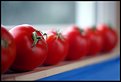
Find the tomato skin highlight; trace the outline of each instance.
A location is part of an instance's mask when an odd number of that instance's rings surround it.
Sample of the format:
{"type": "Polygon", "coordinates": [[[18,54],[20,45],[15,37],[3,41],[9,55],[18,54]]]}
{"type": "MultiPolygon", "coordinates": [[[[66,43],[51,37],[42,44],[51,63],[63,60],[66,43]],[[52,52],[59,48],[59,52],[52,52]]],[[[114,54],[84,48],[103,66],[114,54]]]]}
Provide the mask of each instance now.
{"type": "Polygon", "coordinates": [[[38,31],[31,25],[25,24],[20,25],[16,26],[10,30],[10,32],[13,36],[15,40],[17,47],[17,56],[15,61],[14,64],[13,64],[11,69],[15,71],[21,72],[22,71],[28,71],[32,70],[37,67],[43,64],[43,63],[47,56],[47,50],[48,52],[47,44],[44,39],[43,35],[38,31]],[[32,34],[34,32],[36,32],[36,35],[41,37],[41,39],[38,39],[37,43],[35,43],[37,44],[33,46],[34,39],[33,41],[32,34]]]}
{"type": "Polygon", "coordinates": [[[59,63],[64,60],[67,55],[68,51],[68,43],[66,39],[61,35],[61,36],[60,38],[58,34],[57,36],[57,32],[52,30],[48,32],[47,31],[48,36],[46,40],[46,41],[48,45],[48,55],[44,63],[44,65],[55,65],[59,63]]]}
{"type": "Polygon", "coordinates": [[[16,55],[16,44],[13,37],[12,36],[6,28],[5,30],[5,28],[2,24],[1,29],[1,73],[3,73],[7,72],[13,63],[15,59],[16,55]]]}
{"type": "Polygon", "coordinates": [[[102,52],[109,52],[115,48],[118,42],[118,36],[115,29],[111,28],[112,27],[106,24],[99,24],[97,27],[98,32],[103,36],[103,47],[102,52]]]}
{"type": "Polygon", "coordinates": [[[98,54],[101,53],[102,48],[103,46],[102,47],[103,43],[103,38],[101,34],[97,32],[99,31],[96,30],[96,28],[88,28],[86,29],[85,30],[85,36],[87,37],[88,41],[89,48],[88,49],[88,56],[93,56],[98,54]]]}
{"type": "Polygon", "coordinates": [[[86,37],[81,33],[79,27],[75,26],[71,26],[73,27],[66,28],[68,29],[63,32],[64,37],[68,40],[69,44],[69,49],[68,54],[66,58],[66,60],[77,60],[86,56],[88,51],[88,46],[86,37]]]}

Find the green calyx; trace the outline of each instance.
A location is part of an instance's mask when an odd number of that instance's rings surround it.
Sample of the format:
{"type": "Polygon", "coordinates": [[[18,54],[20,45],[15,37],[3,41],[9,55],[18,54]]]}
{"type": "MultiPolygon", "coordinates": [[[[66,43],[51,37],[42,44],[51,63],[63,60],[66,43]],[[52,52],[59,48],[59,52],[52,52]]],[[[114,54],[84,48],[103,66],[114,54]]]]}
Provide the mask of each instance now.
{"type": "Polygon", "coordinates": [[[56,31],[56,33],[57,39],[61,38],[59,39],[64,40],[64,38],[60,32],[56,31]]]}
{"type": "Polygon", "coordinates": [[[2,39],[1,40],[1,46],[5,48],[9,47],[8,46],[8,42],[6,40],[2,39]]]}
{"type": "Polygon", "coordinates": [[[80,33],[82,34],[84,31],[83,29],[79,28],[77,28],[80,33]]]}
{"type": "Polygon", "coordinates": [[[42,40],[43,39],[42,36],[37,36],[37,34],[35,30],[33,33],[32,31],[32,36],[33,42],[32,47],[35,46],[36,46],[37,42],[41,39],[42,40]]]}
{"type": "Polygon", "coordinates": [[[47,40],[47,34],[46,33],[42,33],[42,35],[46,37],[47,40]]]}
{"type": "Polygon", "coordinates": [[[41,33],[45,39],[47,39],[47,34],[42,32],[43,31],[37,30],[35,31],[40,32],[41,32],[41,33]],[[44,37],[44,36],[45,36],[46,37],[44,37]]]}
{"type": "Polygon", "coordinates": [[[96,30],[96,26],[94,24],[92,27],[93,30],[96,30]]]}
{"type": "Polygon", "coordinates": [[[111,28],[112,30],[112,24],[110,23],[108,25],[110,30],[111,28]]]}
{"type": "Polygon", "coordinates": [[[81,29],[79,29],[80,33],[82,33],[84,31],[81,29]]]}

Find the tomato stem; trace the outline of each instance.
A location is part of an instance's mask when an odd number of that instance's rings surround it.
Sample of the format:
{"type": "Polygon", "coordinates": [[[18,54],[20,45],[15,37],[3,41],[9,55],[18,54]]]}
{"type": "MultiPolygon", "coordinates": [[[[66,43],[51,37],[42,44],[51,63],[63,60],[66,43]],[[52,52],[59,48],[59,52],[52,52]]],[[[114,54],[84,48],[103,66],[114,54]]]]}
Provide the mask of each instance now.
{"type": "Polygon", "coordinates": [[[60,38],[62,40],[64,40],[64,38],[60,32],[55,32],[57,33],[56,36],[57,34],[57,39],[60,38]]]}
{"type": "Polygon", "coordinates": [[[41,36],[37,36],[37,39],[42,39],[42,37],[41,36]]]}
{"type": "Polygon", "coordinates": [[[45,35],[47,40],[47,34],[42,32],[43,31],[37,30],[35,30],[41,32],[44,37],[45,35]]]}
{"type": "Polygon", "coordinates": [[[41,36],[37,36],[37,34],[35,30],[32,34],[32,37],[34,41],[32,45],[32,46],[36,46],[37,43],[39,39],[43,39],[42,38],[41,36]]]}
{"type": "Polygon", "coordinates": [[[110,30],[111,28],[112,30],[112,24],[110,23],[108,25],[110,30]]]}
{"type": "Polygon", "coordinates": [[[47,40],[47,34],[46,33],[42,33],[44,37],[45,34],[47,40]]]}
{"type": "Polygon", "coordinates": [[[83,32],[83,30],[78,28],[81,33],[83,32]]]}
{"type": "Polygon", "coordinates": [[[92,27],[92,30],[96,30],[96,26],[94,24],[92,27]]]}

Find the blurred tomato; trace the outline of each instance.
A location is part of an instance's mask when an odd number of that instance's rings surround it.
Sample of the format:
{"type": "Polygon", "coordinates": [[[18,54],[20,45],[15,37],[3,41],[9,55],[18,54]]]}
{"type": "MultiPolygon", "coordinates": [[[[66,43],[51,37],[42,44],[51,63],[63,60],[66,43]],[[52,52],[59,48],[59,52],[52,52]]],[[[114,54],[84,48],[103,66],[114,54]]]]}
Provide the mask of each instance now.
{"type": "Polygon", "coordinates": [[[44,65],[54,65],[59,63],[63,60],[64,60],[67,55],[68,49],[68,43],[66,39],[62,36],[62,34],[52,30],[53,31],[50,31],[46,34],[48,34],[47,37],[46,41],[48,45],[48,55],[44,63],[44,65]]]}
{"type": "Polygon", "coordinates": [[[71,26],[73,27],[70,27],[63,32],[64,37],[68,40],[69,44],[69,50],[68,54],[66,58],[66,60],[77,60],[83,57],[87,54],[88,50],[87,38],[86,40],[85,36],[83,36],[83,34],[82,30],[78,29],[80,28],[76,26],[71,26]]]}
{"type": "Polygon", "coordinates": [[[103,47],[102,51],[105,52],[111,51],[114,47],[115,48],[116,45],[118,41],[118,36],[116,32],[117,31],[112,28],[110,28],[112,27],[106,24],[101,24],[97,26],[97,29],[99,33],[103,36],[103,47]]]}
{"type": "Polygon", "coordinates": [[[87,28],[85,31],[85,36],[87,37],[88,41],[88,46],[89,44],[88,51],[88,55],[95,55],[99,53],[100,51],[101,53],[103,42],[103,40],[101,39],[103,39],[101,34],[97,31],[95,27],[93,28],[94,27],[90,28],[87,28]]]}
{"type": "Polygon", "coordinates": [[[8,31],[9,30],[6,30],[4,26],[1,26],[1,51],[2,49],[1,54],[1,72],[4,73],[8,70],[13,63],[15,59],[16,55],[16,45],[14,40],[12,36],[8,31]]]}

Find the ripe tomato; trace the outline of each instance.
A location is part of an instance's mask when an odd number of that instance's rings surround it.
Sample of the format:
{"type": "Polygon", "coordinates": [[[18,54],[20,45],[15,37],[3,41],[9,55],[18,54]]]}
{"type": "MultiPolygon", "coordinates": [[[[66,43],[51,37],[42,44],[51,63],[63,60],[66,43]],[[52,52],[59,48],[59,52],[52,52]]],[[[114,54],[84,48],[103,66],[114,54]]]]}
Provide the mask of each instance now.
{"type": "Polygon", "coordinates": [[[8,70],[14,61],[16,56],[16,45],[14,40],[11,34],[6,30],[4,26],[1,26],[1,50],[2,48],[1,57],[1,72],[4,73],[8,70]]]}
{"type": "Polygon", "coordinates": [[[114,47],[115,48],[116,45],[118,41],[118,36],[116,32],[113,28],[110,28],[112,27],[107,25],[107,24],[101,24],[97,26],[97,29],[99,33],[103,36],[103,47],[102,51],[105,52],[111,51],[114,47]]]}
{"type": "Polygon", "coordinates": [[[101,52],[102,47],[103,43],[103,40],[101,39],[103,39],[101,35],[97,32],[96,28],[87,28],[85,31],[85,36],[87,37],[88,41],[89,48],[88,49],[88,55],[95,55],[101,52]]]}
{"type": "Polygon", "coordinates": [[[48,36],[46,40],[46,41],[48,45],[48,55],[44,63],[44,65],[54,65],[59,63],[63,60],[64,60],[67,54],[68,50],[68,43],[66,39],[61,35],[63,34],[54,31],[51,31],[47,32],[48,36]]]}
{"type": "Polygon", "coordinates": [[[16,26],[10,30],[10,32],[13,36],[15,40],[17,47],[17,56],[15,61],[13,65],[12,64],[12,69],[16,71],[28,71],[32,70],[37,67],[41,65],[41,63],[42,65],[44,61],[47,56],[47,44],[44,39],[41,33],[35,29],[34,28],[33,26],[26,24],[22,24],[24,25],[20,25],[16,26]]]}
{"type": "Polygon", "coordinates": [[[73,26],[68,28],[66,28],[68,29],[63,32],[64,37],[68,40],[69,44],[69,50],[68,54],[66,58],[66,60],[77,60],[83,57],[87,54],[88,50],[87,38],[86,40],[85,36],[83,36],[83,32],[81,32],[81,31],[77,26],[73,26]]]}

